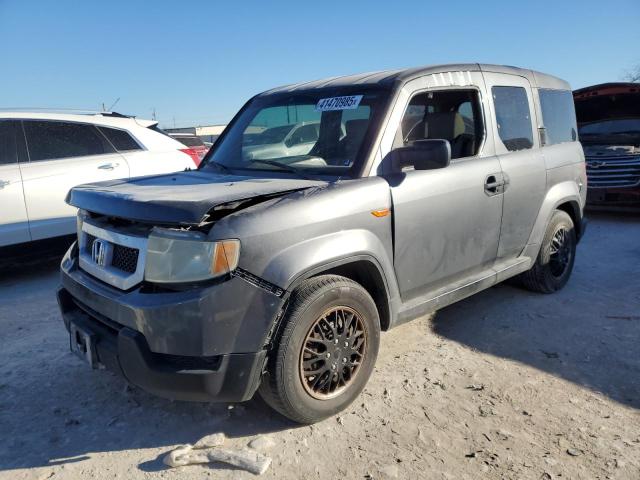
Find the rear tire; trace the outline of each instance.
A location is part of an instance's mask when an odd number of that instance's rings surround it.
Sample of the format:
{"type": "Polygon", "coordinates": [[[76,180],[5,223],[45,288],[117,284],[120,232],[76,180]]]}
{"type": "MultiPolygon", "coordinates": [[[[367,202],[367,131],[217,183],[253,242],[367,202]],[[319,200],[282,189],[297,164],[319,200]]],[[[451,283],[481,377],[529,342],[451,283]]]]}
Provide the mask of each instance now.
{"type": "Polygon", "coordinates": [[[553,215],[547,227],[537,259],[532,268],[519,276],[524,287],[532,291],[543,293],[553,293],[564,287],[571,275],[575,259],[577,241],[573,222],[570,216],[564,211],[556,210],[553,215]]]}
{"type": "Polygon", "coordinates": [[[373,370],[379,347],[380,329],[379,316],[374,301],[363,287],[349,279],[333,275],[324,275],[308,279],[292,293],[290,302],[274,342],[274,348],[269,354],[266,370],[259,389],[260,394],[267,404],[283,415],[299,423],[310,424],[328,417],[344,409],[361,393],[373,370]]]}

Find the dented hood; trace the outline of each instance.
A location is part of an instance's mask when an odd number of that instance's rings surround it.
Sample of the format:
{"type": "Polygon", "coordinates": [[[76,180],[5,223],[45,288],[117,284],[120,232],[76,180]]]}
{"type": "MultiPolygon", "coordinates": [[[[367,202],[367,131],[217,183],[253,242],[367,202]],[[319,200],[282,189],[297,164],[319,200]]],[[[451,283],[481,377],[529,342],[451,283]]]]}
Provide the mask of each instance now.
{"type": "Polygon", "coordinates": [[[315,186],[325,185],[327,182],[290,178],[263,178],[198,171],[188,171],[173,174],[103,182],[77,186],[71,189],[66,199],[67,203],[79,208],[106,215],[147,222],[167,224],[200,224],[213,207],[230,202],[295,191],[315,186]]]}

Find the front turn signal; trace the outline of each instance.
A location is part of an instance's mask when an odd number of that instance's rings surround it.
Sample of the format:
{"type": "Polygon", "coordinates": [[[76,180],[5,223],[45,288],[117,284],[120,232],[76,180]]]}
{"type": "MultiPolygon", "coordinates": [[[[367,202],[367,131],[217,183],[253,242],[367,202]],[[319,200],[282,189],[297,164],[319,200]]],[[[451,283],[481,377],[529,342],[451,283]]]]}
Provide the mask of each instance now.
{"type": "Polygon", "coordinates": [[[371,211],[371,214],[376,217],[379,218],[388,216],[391,212],[389,208],[382,208],[384,209],[379,209],[371,211]]]}

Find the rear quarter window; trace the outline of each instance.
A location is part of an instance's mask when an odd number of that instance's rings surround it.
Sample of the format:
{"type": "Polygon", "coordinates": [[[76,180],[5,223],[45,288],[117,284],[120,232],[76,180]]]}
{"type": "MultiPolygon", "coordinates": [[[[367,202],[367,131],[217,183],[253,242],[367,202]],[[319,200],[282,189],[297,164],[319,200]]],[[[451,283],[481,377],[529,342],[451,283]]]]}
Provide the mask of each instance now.
{"type": "Polygon", "coordinates": [[[495,108],[496,119],[499,136],[507,150],[514,151],[533,148],[533,132],[531,114],[526,90],[522,87],[500,86],[493,86],[492,92],[495,108]]]}
{"type": "Polygon", "coordinates": [[[572,92],[564,90],[543,89],[539,89],[539,94],[543,123],[546,130],[546,144],[551,145],[555,144],[575,141],[577,138],[577,128],[574,102],[572,92]]]}
{"type": "Polygon", "coordinates": [[[120,152],[125,151],[142,150],[141,146],[136,141],[127,131],[105,127],[97,127],[107,138],[112,145],[120,152]]]}

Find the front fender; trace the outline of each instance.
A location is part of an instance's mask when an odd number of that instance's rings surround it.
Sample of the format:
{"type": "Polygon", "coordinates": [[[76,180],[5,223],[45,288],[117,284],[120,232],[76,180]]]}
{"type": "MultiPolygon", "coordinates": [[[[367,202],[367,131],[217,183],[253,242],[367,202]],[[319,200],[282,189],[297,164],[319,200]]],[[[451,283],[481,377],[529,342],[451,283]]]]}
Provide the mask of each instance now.
{"type": "Polygon", "coordinates": [[[288,290],[295,288],[302,280],[322,271],[357,260],[367,260],[374,264],[381,274],[389,295],[393,297],[397,290],[392,262],[381,240],[371,232],[363,229],[353,229],[340,231],[309,239],[286,248],[273,257],[264,272],[264,278],[288,290]]]}
{"type": "Polygon", "coordinates": [[[360,228],[332,233],[305,241],[292,246],[275,255],[265,270],[265,277],[271,279],[281,285],[290,293],[308,278],[327,272],[350,276],[354,273],[356,281],[364,281],[363,286],[369,290],[380,311],[382,328],[387,329],[393,324],[401,304],[397,283],[390,256],[384,247],[384,243],[372,232],[360,228]]]}
{"type": "Polygon", "coordinates": [[[298,192],[251,207],[228,216],[216,224],[210,233],[211,239],[238,238],[241,243],[240,268],[270,283],[290,292],[302,280],[312,275],[355,261],[364,260],[375,267],[384,284],[390,304],[399,295],[393,267],[393,248],[392,215],[374,215],[372,212],[391,208],[389,184],[383,179],[376,176],[359,179],[336,182],[323,187],[298,192]]]}

